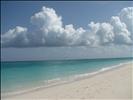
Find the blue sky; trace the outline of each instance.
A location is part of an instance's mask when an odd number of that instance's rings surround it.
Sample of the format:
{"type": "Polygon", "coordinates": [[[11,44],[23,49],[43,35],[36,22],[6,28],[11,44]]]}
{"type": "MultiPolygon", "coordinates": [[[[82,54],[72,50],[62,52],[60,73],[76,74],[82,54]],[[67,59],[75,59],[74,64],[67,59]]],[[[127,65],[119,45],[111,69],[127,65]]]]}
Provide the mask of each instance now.
{"type": "Polygon", "coordinates": [[[67,2],[57,2],[51,1],[53,2],[33,1],[1,1],[1,36],[2,46],[1,50],[2,55],[1,56],[2,60],[14,60],[12,61],[21,60],[31,60],[64,59],[71,59],[90,58],[88,59],[95,58],[100,58],[121,57],[131,57],[133,52],[133,36],[132,25],[133,17],[131,13],[133,13],[133,1],[105,1],[73,2],[75,1],[67,2]]]}
{"type": "Polygon", "coordinates": [[[1,18],[2,28],[2,33],[4,33],[10,29],[13,28],[18,25],[27,27],[31,27],[30,18],[34,13],[39,12],[42,7],[42,6],[51,7],[55,9],[58,15],[61,15],[63,19],[63,23],[66,24],[71,24],[71,23],[75,25],[75,27],[80,27],[78,26],[86,27],[87,24],[91,21],[99,22],[106,21],[110,20],[110,18],[112,15],[116,15],[121,9],[130,6],[132,6],[133,4],[131,1],[125,1],[127,2],[121,1],[116,2],[118,1],[113,2],[113,1],[108,2],[104,1],[101,2],[101,1],[80,2],[53,2],[31,1],[2,1],[1,7],[2,11],[1,14],[2,20],[1,18]]]}

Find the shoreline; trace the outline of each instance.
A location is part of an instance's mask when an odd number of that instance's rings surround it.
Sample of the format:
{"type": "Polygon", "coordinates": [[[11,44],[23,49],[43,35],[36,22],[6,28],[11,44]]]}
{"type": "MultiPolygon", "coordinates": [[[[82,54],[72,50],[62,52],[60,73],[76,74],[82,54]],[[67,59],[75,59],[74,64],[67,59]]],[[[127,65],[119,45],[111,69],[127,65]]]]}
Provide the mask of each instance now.
{"type": "Polygon", "coordinates": [[[39,87],[31,88],[26,90],[20,91],[9,93],[3,93],[2,92],[1,97],[6,99],[6,98],[22,95],[24,95],[28,93],[35,92],[51,88],[60,86],[73,83],[74,82],[76,82],[81,81],[86,79],[90,79],[96,76],[103,74],[105,74],[112,71],[122,68],[127,65],[131,65],[129,64],[133,65],[133,62],[131,61],[129,61],[129,62],[117,64],[117,65],[110,66],[106,68],[103,69],[103,68],[100,70],[90,73],[88,73],[76,75],[77,77],[75,79],[71,79],[66,81],[67,80],[64,81],[60,80],[59,83],[54,84],[45,86],[43,85],[39,87]]]}

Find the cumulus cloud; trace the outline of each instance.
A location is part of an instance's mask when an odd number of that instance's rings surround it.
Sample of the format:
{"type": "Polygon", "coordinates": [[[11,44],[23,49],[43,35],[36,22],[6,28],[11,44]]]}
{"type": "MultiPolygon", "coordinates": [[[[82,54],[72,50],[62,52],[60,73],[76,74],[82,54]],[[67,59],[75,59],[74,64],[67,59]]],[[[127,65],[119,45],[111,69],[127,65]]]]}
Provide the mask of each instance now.
{"type": "Polygon", "coordinates": [[[53,8],[50,8],[42,7],[42,10],[31,17],[31,22],[35,25],[41,30],[47,34],[47,33],[52,32],[58,32],[62,31],[62,20],[61,16],[58,16],[53,8]]]}
{"type": "Polygon", "coordinates": [[[130,45],[133,44],[133,28],[132,30],[133,24],[133,7],[131,7],[123,8],[117,16],[112,16],[110,20],[110,22],[105,22],[101,23],[97,22],[98,23],[93,22],[93,21],[88,24],[88,28],[84,29],[83,27],[76,28],[71,24],[67,25],[63,25],[62,17],[56,13],[56,11],[52,8],[42,7],[41,11],[31,16],[31,22],[36,28],[36,30],[30,30],[30,32],[27,28],[23,27],[17,26],[13,29],[11,29],[7,32],[1,35],[1,43],[3,47],[12,47],[39,46],[78,46],[82,45],[89,46],[97,46],[113,44],[118,44],[116,45],[122,44],[126,45],[126,44],[130,45]]]}
{"type": "Polygon", "coordinates": [[[128,44],[132,43],[132,41],[130,37],[131,35],[130,31],[128,31],[126,24],[124,22],[120,22],[122,21],[118,18],[120,17],[114,16],[111,18],[111,23],[114,28],[113,32],[114,32],[115,35],[114,42],[118,43],[122,43],[120,44],[124,43],[128,44]]]}
{"type": "Polygon", "coordinates": [[[123,8],[119,14],[119,16],[120,20],[126,24],[128,30],[131,32],[131,33],[133,37],[133,7],[126,7],[128,8],[123,8]]]}
{"type": "Polygon", "coordinates": [[[106,44],[111,43],[114,39],[113,26],[108,23],[101,23],[99,26],[99,28],[96,34],[97,35],[99,36],[100,40],[99,42],[102,44],[106,44]]]}
{"type": "Polygon", "coordinates": [[[19,26],[17,26],[13,29],[11,29],[7,32],[1,36],[1,43],[5,46],[10,46],[8,47],[13,46],[26,46],[28,44],[28,40],[26,34],[27,36],[27,28],[19,26]]]}

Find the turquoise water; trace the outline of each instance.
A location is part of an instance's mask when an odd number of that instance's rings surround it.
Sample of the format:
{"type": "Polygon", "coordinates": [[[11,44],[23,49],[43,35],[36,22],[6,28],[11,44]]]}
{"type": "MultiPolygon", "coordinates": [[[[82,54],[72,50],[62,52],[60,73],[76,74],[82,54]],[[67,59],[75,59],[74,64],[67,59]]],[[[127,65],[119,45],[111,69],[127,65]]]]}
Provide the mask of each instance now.
{"type": "Polygon", "coordinates": [[[13,62],[2,62],[1,65],[1,91],[4,92],[11,92],[25,88],[30,87],[35,87],[39,85],[46,84],[47,81],[59,78],[61,79],[69,77],[72,77],[76,75],[94,72],[99,70],[103,68],[109,67],[114,65],[127,62],[133,60],[130,58],[120,58],[118,59],[101,59],[83,60],[71,60],[45,61],[31,61],[13,62]]]}

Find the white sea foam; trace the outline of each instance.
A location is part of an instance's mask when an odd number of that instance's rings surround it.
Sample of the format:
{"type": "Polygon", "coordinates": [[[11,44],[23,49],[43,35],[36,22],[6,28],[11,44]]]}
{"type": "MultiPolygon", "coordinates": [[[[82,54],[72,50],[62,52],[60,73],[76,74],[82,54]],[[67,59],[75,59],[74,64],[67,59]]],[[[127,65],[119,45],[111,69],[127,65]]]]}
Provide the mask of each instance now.
{"type": "Polygon", "coordinates": [[[59,78],[54,78],[56,79],[46,80],[43,82],[46,84],[53,82],[52,83],[62,80],[59,78]]]}
{"type": "Polygon", "coordinates": [[[110,70],[116,68],[120,67],[120,66],[128,64],[133,63],[133,61],[131,62],[130,60],[129,62],[121,63],[116,65],[110,66],[103,68],[102,68],[99,70],[92,72],[83,74],[75,75],[74,78],[80,78],[88,76],[96,75],[96,74],[110,70]]]}

